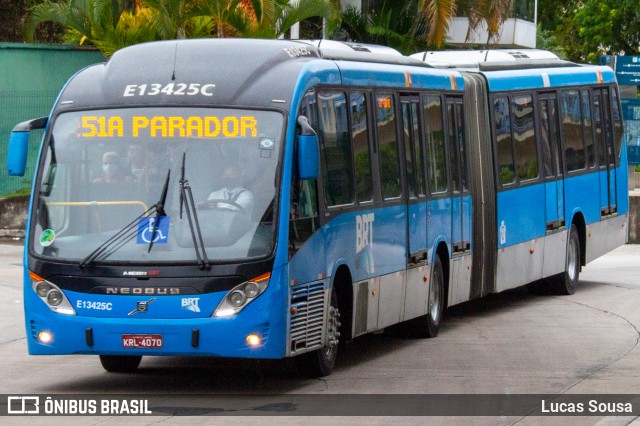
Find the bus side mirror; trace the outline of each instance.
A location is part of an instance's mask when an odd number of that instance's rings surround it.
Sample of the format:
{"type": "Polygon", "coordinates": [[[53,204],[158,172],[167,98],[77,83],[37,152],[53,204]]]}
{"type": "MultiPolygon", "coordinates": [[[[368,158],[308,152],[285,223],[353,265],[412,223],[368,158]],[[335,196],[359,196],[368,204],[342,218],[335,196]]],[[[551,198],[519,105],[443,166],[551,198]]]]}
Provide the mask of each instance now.
{"type": "Polygon", "coordinates": [[[24,176],[26,165],[28,149],[29,132],[11,132],[8,151],[7,162],[7,171],[9,176],[24,176]]]}
{"type": "Polygon", "coordinates": [[[298,138],[298,166],[299,178],[302,180],[312,180],[318,178],[319,168],[319,162],[318,139],[316,135],[300,135],[298,138]]]}
{"type": "Polygon", "coordinates": [[[7,171],[9,176],[24,176],[26,166],[28,150],[28,146],[30,131],[36,129],[42,129],[46,127],[48,120],[47,116],[32,120],[23,122],[15,126],[11,133],[9,143],[7,161],[7,171]]]}
{"type": "Polygon", "coordinates": [[[298,163],[298,172],[300,180],[312,180],[318,178],[319,170],[319,157],[318,138],[311,126],[309,125],[307,117],[301,115],[298,119],[298,123],[301,127],[301,133],[298,137],[297,145],[298,163]]]}

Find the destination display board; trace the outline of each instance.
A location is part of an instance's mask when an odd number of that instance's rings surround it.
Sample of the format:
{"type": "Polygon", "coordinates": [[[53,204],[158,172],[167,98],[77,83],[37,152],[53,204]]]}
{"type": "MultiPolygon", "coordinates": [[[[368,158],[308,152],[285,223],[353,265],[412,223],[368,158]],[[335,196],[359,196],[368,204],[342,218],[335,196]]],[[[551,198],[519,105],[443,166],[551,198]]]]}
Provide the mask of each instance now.
{"type": "Polygon", "coordinates": [[[629,164],[640,165],[640,99],[621,99],[622,110],[624,123],[625,132],[627,139],[627,146],[628,160],[629,164]]]}
{"type": "Polygon", "coordinates": [[[640,85],[640,56],[616,56],[615,67],[616,78],[619,85],[640,85]]]}

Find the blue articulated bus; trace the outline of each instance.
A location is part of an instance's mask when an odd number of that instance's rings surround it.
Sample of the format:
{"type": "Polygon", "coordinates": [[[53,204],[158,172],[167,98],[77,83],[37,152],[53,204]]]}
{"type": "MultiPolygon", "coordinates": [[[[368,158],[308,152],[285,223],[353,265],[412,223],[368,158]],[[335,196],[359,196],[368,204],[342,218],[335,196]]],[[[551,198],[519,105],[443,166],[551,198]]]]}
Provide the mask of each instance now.
{"type": "Polygon", "coordinates": [[[579,66],[553,58],[543,61],[487,61],[474,67],[425,63],[425,57],[406,57],[385,47],[325,41],[221,40],[158,41],[122,49],[107,62],[82,69],[64,86],[49,116],[18,124],[10,137],[8,168],[10,175],[23,175],[30,130],[45,128],[30,204],[24,259],[24,301],[29,354],[98,354],[106,371],[134,372],[144,356],[200,356],[277,359],[294,356],[305,373],[326,376],[334,366],[339,343],[400,323],[419,337],[436,336],[445,307],[534,281],[569,295],[575,291],[581,266],[625,242],[627,218],[626,163],[618,96],[613,72],[605,67],[579,66]]]}

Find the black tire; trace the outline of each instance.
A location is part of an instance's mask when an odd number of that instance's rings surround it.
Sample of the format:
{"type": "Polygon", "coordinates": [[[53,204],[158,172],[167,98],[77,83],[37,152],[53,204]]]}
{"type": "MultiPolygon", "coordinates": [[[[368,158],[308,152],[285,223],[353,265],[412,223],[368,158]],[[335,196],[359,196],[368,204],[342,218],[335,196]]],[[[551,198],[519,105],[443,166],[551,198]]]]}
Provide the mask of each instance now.
{"type": "Polygon", "coordinates": [[[334,286],[331,295],[331,304],[329,310],[329,317],[327,322],[328,346],[294,357],[297,367],[300,374],[307,377],[323,377],[331,374],[337,357],[340,334],[340,315],[338,309],[338,302],[337,293],[334,286]]]}
{"type": "Polygon", "coordinates": [[[426,315],[414,319],[411,323],[413,333],[416,337],[425,338],[433,338],[437,336],[442,319],[444,308],[444,277],[441,259],[437,254],[433,266],[431,280],[429,286],[429,292],[427,301],[428,305],[428,311],[426,315]]]}
{"type": "Polygon", "coordinates": [[[564,295],[571,295],[575,293],[577,288],[581,266],[581,252],[580,241],[576,226],[572,224],[567,242],[565,268],[564,272],[551,278],[552,283],[557,294],[564,295]]]}
{"type": "Polygon", "coordinates": [[[99,355],[100,361],[104,369],[109,372],[118,373],[134,373],[138,368],[142,358],[142,356],[121,356],[99,355]]]}

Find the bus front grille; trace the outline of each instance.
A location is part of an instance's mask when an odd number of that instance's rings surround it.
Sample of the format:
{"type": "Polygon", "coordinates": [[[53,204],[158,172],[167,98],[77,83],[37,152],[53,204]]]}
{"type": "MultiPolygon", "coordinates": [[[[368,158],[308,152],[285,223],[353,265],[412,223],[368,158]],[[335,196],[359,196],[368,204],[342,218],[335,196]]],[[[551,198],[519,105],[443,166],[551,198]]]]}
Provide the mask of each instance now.
{"type": "Polygon", "coordinates": [[[290,321],[290,350],[292,354],[304,352],[321,347],[323,342],[324,328],[325,300],[326,300],[323,281],[299,286],[293,289],[291,298],[290,321]]]}

